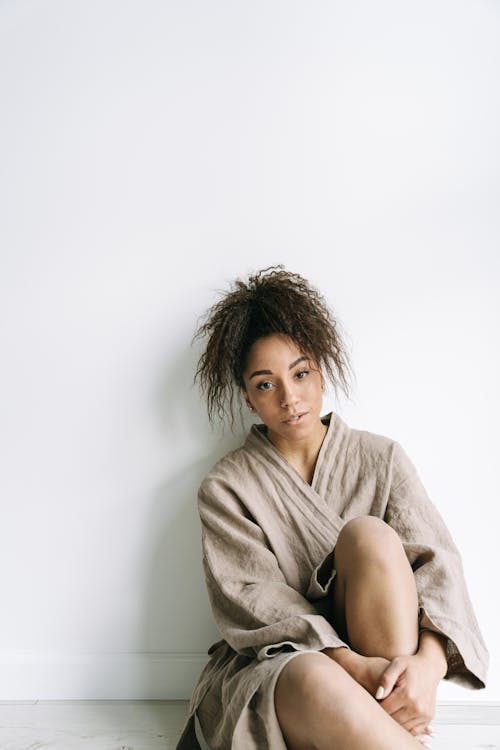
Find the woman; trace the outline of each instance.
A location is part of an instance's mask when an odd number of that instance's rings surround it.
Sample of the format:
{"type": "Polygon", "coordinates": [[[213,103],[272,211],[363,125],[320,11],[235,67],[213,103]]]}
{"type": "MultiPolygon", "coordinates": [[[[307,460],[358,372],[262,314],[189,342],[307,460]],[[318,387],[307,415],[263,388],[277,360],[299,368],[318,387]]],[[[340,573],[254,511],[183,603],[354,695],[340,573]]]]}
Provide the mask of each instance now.
{"type": "Polygon", "coordinates": [[[243,446],[222,458],[205,477],[199,489],[198,504],[202,527],[203,563],[213,615],[223,638],[209,649],[210,658],[192,694],[190,716],[177,750],[199,747],[198,739],[214,750],[242,749],[303,750],[405,750],[429,744],[438,684],[443,677],[472,688],[484,688],[488,656],[469,598],[457,548],[401,445],[385,436],[351,428],[335,413],[320,417],[326,378],[348,393],[349,362],[335,321],[318,292],[304,279],[275,266],[240,282],[213,307],[197,333],[208,340],[196,373],[207,396],[210,419],[229,413],[232,421],[238,396],[262,422],[253,426],[243,446]]]}

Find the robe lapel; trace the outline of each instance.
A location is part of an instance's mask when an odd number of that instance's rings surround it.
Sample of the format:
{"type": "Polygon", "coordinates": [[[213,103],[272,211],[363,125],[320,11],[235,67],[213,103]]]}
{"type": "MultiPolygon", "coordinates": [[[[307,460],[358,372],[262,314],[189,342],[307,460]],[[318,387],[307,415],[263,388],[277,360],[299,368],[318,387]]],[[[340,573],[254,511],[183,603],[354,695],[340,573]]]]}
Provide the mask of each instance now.
{"type": "MultiPolygon", "coordinates": [[[[273,482],[279,489],[281,495],[286,496],[305,519],[322,545],[331,545],[332,539],[336,539],[345,522],[335,510],[332,503],[328,501],[326,491],[334,465],[336,450],[344,436],[347,425],[336,415],[331,412],[328,429],[319,452],[311,485],[310,486],[267,438],[262,425],[253,425],[247,438],[245,446],[264,468],[268,470],[273,482]]],[[[324,418],[325,423],[329,416],[324,418]]]]}

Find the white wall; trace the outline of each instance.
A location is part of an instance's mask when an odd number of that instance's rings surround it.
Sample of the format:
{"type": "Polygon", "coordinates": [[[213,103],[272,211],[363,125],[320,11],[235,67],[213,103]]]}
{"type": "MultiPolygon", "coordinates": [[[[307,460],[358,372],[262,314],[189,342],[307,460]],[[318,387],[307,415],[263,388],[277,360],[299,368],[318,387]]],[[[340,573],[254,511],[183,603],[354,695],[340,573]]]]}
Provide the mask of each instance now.
{"type": "Polygon", "coordinates": [[[500,5],[492,0],[425,0],[415,3],[257,1],[252,3],[142,0],[5,2],[0,5],[1,354],[0,591],[0,699],[185,697],[204,662],[206,649],[216,639],[201,572],[195,492],[204,471],[242,436],[211,434],[192,376],[198,351],[189,347],[196,320],[233,277],[280,261],[320,286],[345,327],[358,381],[351,402],[329,403],[352,425],[397,438],[409,453],[462,550],[471,596],[493,659],[488,690],[471,692],[442,685],[441,699],[500,700],[499,602],[497,592],[499,364],[499,147],[500,5]]]}

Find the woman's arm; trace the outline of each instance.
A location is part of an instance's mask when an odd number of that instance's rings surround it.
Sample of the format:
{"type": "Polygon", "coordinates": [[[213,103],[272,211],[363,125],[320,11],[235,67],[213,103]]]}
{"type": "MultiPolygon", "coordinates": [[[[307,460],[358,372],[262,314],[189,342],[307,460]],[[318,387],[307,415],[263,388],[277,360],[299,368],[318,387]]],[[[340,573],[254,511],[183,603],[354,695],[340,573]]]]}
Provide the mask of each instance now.
{"type": "MultiPolygon", "coordinates": [[[[390,680],[391,672],[388,679],[381,681],[381,676],[395,660],[391,661],[382,657],[365,657],[348,648],[339,647],[335,648],[326,648],[322,651],[335,661],[375,696],[378,686],[384,687],[384,695],[388,696],[396,680],[390,680]]],[[[430,631],[423,631],[420,635],[418,650],[416,654],[421,662],[425,664],[430,674],[434,675],[438,683],[445,675],[447,670],[446,649],[446,638],[430,631]]],[[[411,657],[398,657],[400,664],[403,659],[411,657]]]]}
{"type": "Polygon", "coordinates": [[[447,672],[448,667],[447,662],[446,637],[429,630],[425,630],[420,633],[419,642],[419,646],[417,654],[428,663],[430,669],[434,670],[440,679],[444,678],[447,672]]]}
{"type": "Polygon", "coordinates": [[[390,661],[382,657],[366,657],[346,648],[327,648],[322,651],[344,668],[348,674],[380,702],[381,707],[398,723],[425,745],[425,740],[433,733],[431,723],[435,713],[436,698],[438,686],[447,669],[444,643],[442,637],[427,631],[422,633],[419,648],[415,655],[398,657],[390,661]]]}
{"type": "Polygon", "coordinates": [[[438,509],[430,499],[419,477],[415,467],[399,443],[395,442],[393,450],[390,492],[384,519],[397,533],[402,543],[414,574],[418,597],[422,635],[431,631],[440,638],[431,640],[427,634],[421,642],[424,660],[439,659],[444,650],[436,651],[437,644],[443,645],[447,663],[446,678],[470,688],[484,688],[488,664],[488,654],[468,592],[460,553],[438,509]]]}
{"type": "Polygon", "coordinates": [[[267,540],[263,530],[247,511],[242,500],[227,479],[212,476],[203,481],[199,491],[198,502],[202,531],[203,563],[208,593],[215,621],[223,637],[236,652],[261,660],[270,658],[283,651],[312,650],[345,645],[330,623],[306,597],[289,585],[267,540]]]}

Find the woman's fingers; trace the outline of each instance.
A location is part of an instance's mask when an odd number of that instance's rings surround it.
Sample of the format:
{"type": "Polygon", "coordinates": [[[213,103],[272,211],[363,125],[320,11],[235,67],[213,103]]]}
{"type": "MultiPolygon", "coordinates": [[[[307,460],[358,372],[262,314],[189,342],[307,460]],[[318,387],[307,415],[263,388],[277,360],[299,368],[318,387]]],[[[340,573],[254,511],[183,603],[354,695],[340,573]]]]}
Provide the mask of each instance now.
{"type": "Polygon", "coordinates": [[[423,719],[414,706],[408,700],[404,693],[396,689],[387,701],[383,701],[382,706],[387,713],[396,721],[407,728],[409,723],[415,724],[423,722],[423,719]]]}
{"type": "Polygon", "coordinates": [[[429,740],[434,736],[433,729],[430,723],[432,716],[429,714],[426,706],[422,706],[419,702],[409,698],[404,685],[400,685],[395,687],[387,698],[380,702],[381,707],[398,723],[409,732],[423,744],[428,747],[430,746],[429,740]]]}
{"type": "Polygon", "coordinates": [[[390,714],[393,719],[414,736],[417,738],[424,737],[427,744],[435,735],[434,728],[427,721],[423,720],[421,716],[415,715],[408,708],[404,707],[390,714]]]}
{"type": "Polygon", "coordinates": [[[378,688],[375,696],[377,700],[381,700],[385,697],[390,695],[394,688],[398,680],[401,676],[405,668],[405,664],[401,658],[397,657],[391,661],[391,662],[380,678],[378,688]]]}
{"type": "Polygon", "coordinates": [[[431,742],[432,738],[436,736],[432,725],[425,725],[421,723],[417,723],[417,725],[412,727],[410,731],[417,741],[419,741],[422,745],[428,749],[432,747],[431,742]]]}
{"type": "Polygon", "coordinates": [[[425,735],[431,738],[435,736],[434,728],[430,725],[427,725],[419,720],[418,722],[411,726],[410,730],[412,733],[425,735]]]}
{"type": "Polygon", "coordinates": [[[429,739],[427,735],[418,735],[414,738],[418,741],[425,747],[427,748],[431,748],[431,743],[430,745],[429,739]]]}
{"type": "Polygon", "coordinates": [[[415,727],[413,727],[410,731],[413,735],[426,738],[426,741],[429,742],[436,736],[434,731],[431,727],[431,729],[427,726],[421,725],[423,724],[419,724],[415,727]]]}

